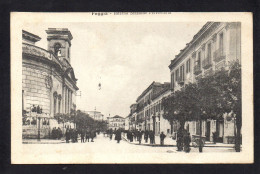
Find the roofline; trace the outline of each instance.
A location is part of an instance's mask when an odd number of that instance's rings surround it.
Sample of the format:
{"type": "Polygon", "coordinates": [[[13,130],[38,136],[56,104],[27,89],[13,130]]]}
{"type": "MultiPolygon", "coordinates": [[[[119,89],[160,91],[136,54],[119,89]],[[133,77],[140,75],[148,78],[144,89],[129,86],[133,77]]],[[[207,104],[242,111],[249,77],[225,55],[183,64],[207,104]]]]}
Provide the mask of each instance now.
{"type": "Polygon", "coordinates": [[[155,83],[157,83],[161,84],[162,83],[158,82],[153,81],[142,93],[137,99],[136,102],[140,100],[140,98],[142,98],[151,88],[155,83]]]}
{"type": "Polygon", "coordinates": [[[207,23],[203,25],[201,29],[195,34],[193,38],[190,42],[186,44],[185,48],[181,50],[179,54],[175,56],[176,57],[172,60],[171,61],[170,65],[168,66],[171,71],[173,67],[182,57],[193,45],[204,33],[205,31],[215,23],[217,22],[207,22],[207,23]]]}
{"type": "Polygon", "coordinates": [[[42,38],[37,35],[31,33],[25,30],[22,30],[22,34],[27,34],[33,37],[34,37],[35,42],[41,40],[41,39],[42,38]]]}

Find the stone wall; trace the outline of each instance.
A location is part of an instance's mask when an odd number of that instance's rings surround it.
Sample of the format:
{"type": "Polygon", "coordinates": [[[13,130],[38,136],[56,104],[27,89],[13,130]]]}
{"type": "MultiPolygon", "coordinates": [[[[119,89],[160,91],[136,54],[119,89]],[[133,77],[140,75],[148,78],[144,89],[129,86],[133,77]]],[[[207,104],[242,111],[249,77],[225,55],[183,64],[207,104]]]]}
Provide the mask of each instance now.
{"type": "Polygon", "coordinates": [[[22,76],[22,82],[24,93],[24,109],[30,112],[30,108],[34,105],[40,105],[42,108],[44,113],[50,113],[50,89],[47,88],[45,82],[50,73],[50,68],[42,63],[37,62],[37,64],[35,64],[33,60],[28,60],[24,61],[23,59],[22,76]]]}

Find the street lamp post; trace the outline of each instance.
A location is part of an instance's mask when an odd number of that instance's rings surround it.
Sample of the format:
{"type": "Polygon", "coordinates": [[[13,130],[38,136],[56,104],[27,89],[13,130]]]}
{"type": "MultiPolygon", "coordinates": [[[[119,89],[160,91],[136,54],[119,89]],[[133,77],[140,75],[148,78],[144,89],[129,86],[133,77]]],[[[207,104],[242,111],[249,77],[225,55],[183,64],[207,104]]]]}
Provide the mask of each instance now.
{"type": "Polygon", "coordinates": [[[39,122],[38,125],[38,135],[37,140],[40,141],[40,123],[41,117],[38,117],[39,122]]]}

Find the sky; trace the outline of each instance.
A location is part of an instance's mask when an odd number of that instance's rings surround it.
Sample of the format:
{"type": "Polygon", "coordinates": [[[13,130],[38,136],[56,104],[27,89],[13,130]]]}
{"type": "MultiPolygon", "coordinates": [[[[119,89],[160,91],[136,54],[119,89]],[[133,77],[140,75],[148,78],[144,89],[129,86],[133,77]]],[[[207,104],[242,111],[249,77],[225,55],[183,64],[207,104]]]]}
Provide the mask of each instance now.
{"type": "Polygon", "coordinates": [[[130,105],[136,102],[137,97],[154,81],[159,82],[170,82],[170,71],[168,67],[171,61],[185,46],[201,28],[206,23],[173,23],[160,22],[148,23],[129,23],[125,22],[117,23],[89,23],[41,23],[33,24],[27,23],[23,29],[43,38],[35,44],[47,50],[47,35],[45,31],[49,28],[68,28],[73,36],[71,48],[71,64],[74,70],[75,75],[78,80],[77,85],[82,96],[77,96],[76,101],[77,109],[88,111],[95,109],[103,113],[105,117],[117,115],[124,117],[128,116],[130,109],[130,105]],[[98,85],[101,82],[101,89],[100,91],[98,85]]]}

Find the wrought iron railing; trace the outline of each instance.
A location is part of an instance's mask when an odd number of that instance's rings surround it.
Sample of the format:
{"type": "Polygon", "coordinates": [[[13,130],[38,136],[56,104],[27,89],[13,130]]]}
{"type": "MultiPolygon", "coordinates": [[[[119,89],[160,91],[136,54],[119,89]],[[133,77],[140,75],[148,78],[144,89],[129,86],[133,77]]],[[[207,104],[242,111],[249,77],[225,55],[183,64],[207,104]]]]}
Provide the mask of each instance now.
{"type": "Polygon", "coordinates": [[[212,66],[212,64],[211,57],[206,57],[202,62],[202,67],[205,69],[207,69],[212,66]]]}
{"type": "Polygon", "coordinates": [[[226,56],[224,49],[223,51],[223,49],[219,49],[215,51],[214,54],[214,60],[215,62],[219,62],[227,57],[226,56]]]}
{"type": "Polygon", "coordinates": [[[197,75],[201,73],[202,71],[201,70],[201,66],[198,64],[194,66],[194,74],[197,75]]]}

